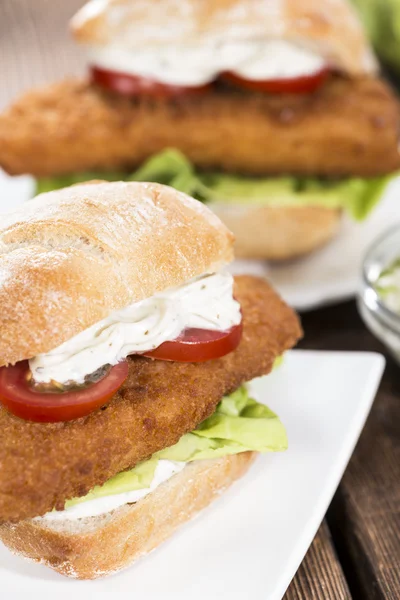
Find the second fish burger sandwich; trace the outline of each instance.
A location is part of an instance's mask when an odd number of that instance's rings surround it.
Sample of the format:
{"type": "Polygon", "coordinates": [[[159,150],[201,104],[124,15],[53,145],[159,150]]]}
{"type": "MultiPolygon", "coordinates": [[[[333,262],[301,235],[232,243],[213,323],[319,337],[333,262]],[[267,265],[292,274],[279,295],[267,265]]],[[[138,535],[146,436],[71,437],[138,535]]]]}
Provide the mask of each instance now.
{"type": "Polygon", "coordinates": [[[195,515],[248,469],[257,452],[285,450],[287,442],[283,425],[270,409],[251,398],[245,383],[272,370],[274,361],[295,344],[302,333],[297,317],[265,282],[253,277],[233,277],[224,270],[233,257],[233,236],[207,207],[182,193],[159,184],[94,182],[40,195],[18,211],[3,216],[0,232],[0,437],[0,538],[11,550],[75,578],[95,578],[120,570],[164,541],[180,525],[195,515]]]}
{"type": "Polygon", "coordinates": [[[0,117],[0,165],[11,173],[30,173],[38,177],[41,191],[92,178],[155,181],[173,186],[207,203],[236,235],[236,256],[282,260],[306,253],[327,242],[338,230],[343,212],[357,221],[367,218],[381,197],[389,178],[399,169],[398,136],[400,125],[398,103],[391,89],[379,74],[378,66],[354,9],[344,0],[106,0],[91,0],[72,20],[72,30],[88,65],[87,79],[70,80],[28,93],[0,117]]]}

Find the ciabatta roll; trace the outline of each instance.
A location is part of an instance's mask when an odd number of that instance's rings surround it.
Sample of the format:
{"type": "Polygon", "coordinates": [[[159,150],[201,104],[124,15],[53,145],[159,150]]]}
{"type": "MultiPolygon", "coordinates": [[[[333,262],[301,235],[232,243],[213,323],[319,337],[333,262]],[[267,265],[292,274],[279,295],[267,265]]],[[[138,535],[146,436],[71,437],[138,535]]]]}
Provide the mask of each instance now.
{"type": "Polygon", "coordinates": [[[164,289],[177,286],[199,275],[217,271],[233,259],[233,236],[209,209],[185,195],[158,184],[125,183],[121,182],[75,186],[40,196],[9,216],[3,216],[0,228],[0,261],[2,277],[0,292],[1,317],[0,366],[10,364],[51,350],[116,310],[151,296],[164,289]]]}

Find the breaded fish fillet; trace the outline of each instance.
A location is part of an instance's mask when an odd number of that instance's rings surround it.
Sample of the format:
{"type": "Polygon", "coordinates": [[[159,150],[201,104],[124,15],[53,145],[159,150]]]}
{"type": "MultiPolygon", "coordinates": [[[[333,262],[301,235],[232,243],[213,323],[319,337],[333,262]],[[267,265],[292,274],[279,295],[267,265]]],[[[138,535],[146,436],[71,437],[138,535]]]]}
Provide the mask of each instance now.
{"type": "Polygon", "coordinates": [[[252,175],[279,174],[283,173],[336,176],[356,175],[371,176],[388,173],[399,168],[400,162],[398,150],[399,106],[392,91],[384,81],[371,78],[352,80],[334,76],[317,92],[307,95],[269,95],[221,87],[197,97],[187,97],[173,100],[157,99],[130,100],[111,93],[105,93],[85,81],[68,81],[27,93],[0,117],[0,166],[12,174],[29,173],[38,176],[72,173],[95,169],[128,169],[136,166],[153,154],[167,147],[176,147],[182,151],[200,168],[220,169],[252,175]]]}
{"type": "Polygon", "coordinates": [[[244,325],[243,338],[237,350],[221,359],[195,364],[158,361],[145,358],[129,358],[130,371],[127,381],[108,405],[86,417],[72,422],[53,424],[40,424],[20,420],[0,408],[0,521],[16,521],[43,514],[55,507],[62,509],[66,498],[84,495],[94,486],[102,483],[115,474],[136,464],[159,450],[172,445],[184,434],[192,430],[214,411],[222,396],[234,390],[244,382],[269,372],[275,358],[294,345],[301,335],[301,327],[295,314],[262,279],[242,275],[235,280],[235,295],[242,306],[244,325]]]}

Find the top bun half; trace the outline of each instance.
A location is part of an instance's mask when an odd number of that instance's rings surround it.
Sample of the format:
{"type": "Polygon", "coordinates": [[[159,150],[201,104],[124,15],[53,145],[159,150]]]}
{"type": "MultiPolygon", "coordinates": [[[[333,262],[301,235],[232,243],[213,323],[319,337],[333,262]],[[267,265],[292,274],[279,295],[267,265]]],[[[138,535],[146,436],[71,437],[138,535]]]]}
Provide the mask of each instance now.
{"type": "Polygon", "coordinates": [[[210,42],[226,42],[256,39],[261,40],[279,39],[293,42],[314,51],[326,59],[331,66],[353,76],[376,72],[377,63],[354,9],[346,0],[91,0],[72,19],[72,29],[77,40],[88,45],[106,45],[111,43],[127,51],[148,46],[171,44],[183,49],[186,44],[204,44],[210,42]]]}
{"type": "Polygon", "coordinates": [[[40,195],[17,211],[3,216],[0,231],[0,366],[11,364],[51,350],[113,312],[168,288],[180,285],[201,274],[216,272],[233,259],[233,236],[214,214],[199,202],[171,188],[157,184],[92,182],[40,195]]]}

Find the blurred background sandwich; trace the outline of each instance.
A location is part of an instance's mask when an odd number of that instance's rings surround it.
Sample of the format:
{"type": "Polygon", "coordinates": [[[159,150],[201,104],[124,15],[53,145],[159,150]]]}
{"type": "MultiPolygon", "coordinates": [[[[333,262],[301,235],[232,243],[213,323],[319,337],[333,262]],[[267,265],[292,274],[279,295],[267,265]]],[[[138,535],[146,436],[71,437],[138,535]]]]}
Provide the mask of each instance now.
{"type": "Polygon", "coordinates": [[[338,231],[343,210],[356,220],[366,219],[380,199],[388,181],[400,166],[398,147],[399,116],[397,100],[387,83],[381,79],[376,61],[353,8],[344,0],[226,0],[217,2],[194,0],[161,0],[137,3],[132,0],[92,0],[77,13],[72,22],[73,33],[87,55],[89,67],[87,80],[69,80],[26,94],[0,117],[0,165],[11,174],[30,173],[37,177],[39,192],[95,177],[153,181],[169,184],[209,204],[236,235],[236,256],[249,258],[288,259],[310,252],[328,241],[338,231]]]}

